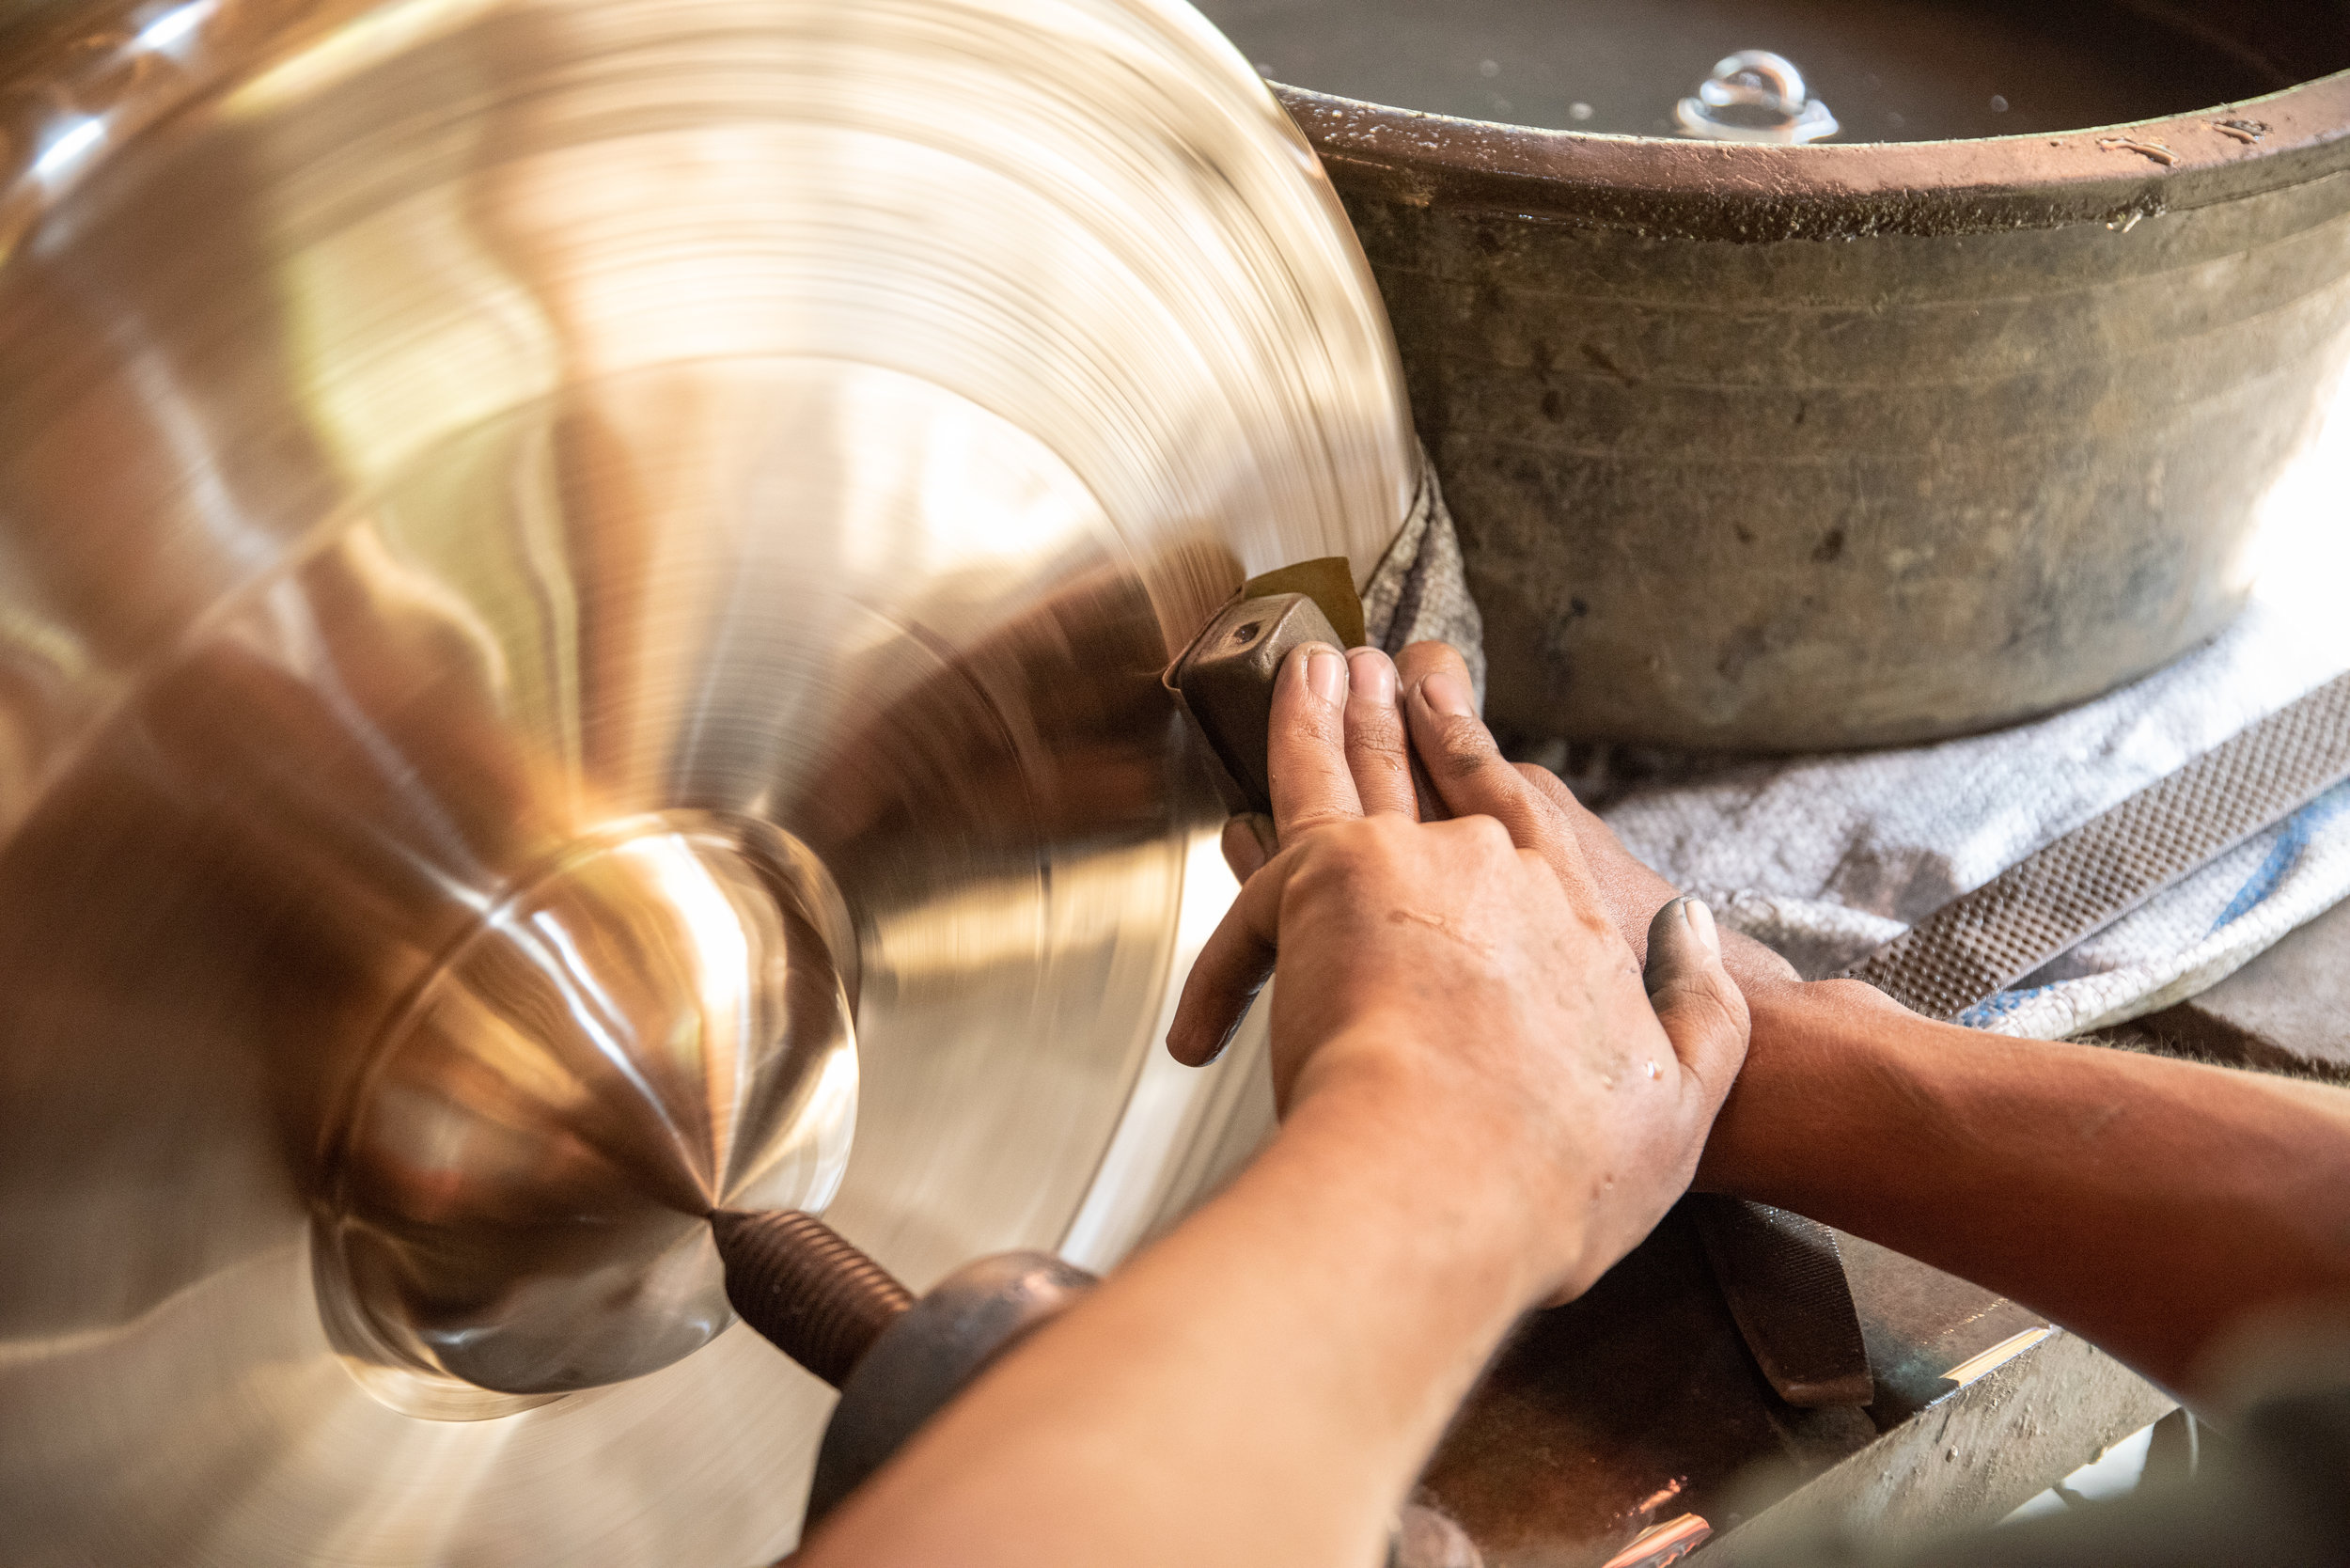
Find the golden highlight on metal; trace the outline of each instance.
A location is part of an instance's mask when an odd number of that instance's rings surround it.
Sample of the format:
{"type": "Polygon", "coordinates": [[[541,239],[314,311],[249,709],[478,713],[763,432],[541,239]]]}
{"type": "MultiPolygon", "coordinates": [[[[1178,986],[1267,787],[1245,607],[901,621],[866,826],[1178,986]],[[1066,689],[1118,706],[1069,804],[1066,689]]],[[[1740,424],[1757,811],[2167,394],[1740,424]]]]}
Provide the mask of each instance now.
{"type": "Polygon", "coordinates": [[[0,1504],[12,1561],[750,1565],[787,1550],[829,1392],[731,1322],[704,1215],[715,1206],[815,1209],[916,1290],[974,1254],[1064,1240],[1103,1262],[1171,1202],[1243,1094],[1146,1066],[1217,881],[1214,797],[1157,674],[1250,573],[1329,555],[1367,576],[1414,494],[1417,462],[1386,318],[1316,160],[1246,63],[1187,8],[1137,0],[204,0],[0,12],[0,1504]]]}

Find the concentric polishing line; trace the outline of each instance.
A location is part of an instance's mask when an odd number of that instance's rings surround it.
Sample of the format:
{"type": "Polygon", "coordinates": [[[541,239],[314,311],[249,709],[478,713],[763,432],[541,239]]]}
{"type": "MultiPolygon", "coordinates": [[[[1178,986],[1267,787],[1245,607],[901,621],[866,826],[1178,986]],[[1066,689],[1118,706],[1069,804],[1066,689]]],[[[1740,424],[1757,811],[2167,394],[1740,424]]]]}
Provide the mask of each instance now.
{"type": "MultiPolygon", "coordinates": [[[[108,132],[0,262],[0,472],[8,476],[0,666],[38,677],[0,685],[0,1232],[25,1241],[0,1314],[0,1346],[136,1324],[76,1364],[0,1362],[0,1401],[39,1444],[0,1442],[0,1508],[21,1555],[177,1568],[192,1538],[250,1568],[297,1568],[354,1539],[390,1568],[490,1554],[516,1566],[771,1560],[785,1550],[823,1401],[770,1349],[722,1335],[704,1209],[813,1203],[909,1281],[1004,1248],[1052,1244],[1092,1193],[1169,981],[1184,856],[1204,818],[1155,680],[1175,637],[1254,571],[1335,555],[1370,572],[1416,494],[1417,460],[1386,321],[1336,200],[1264,86],[1194,14],[1152,0],[474,0],[461,7],[322,6],[279,31],[256,0],[223,0],[174,45],[185,71],[82,78],[80,55],[19,62],[108,132]],[[690,843],[755,955],[601,837],[602,823],[663,820],[690,843]],[[586,989],[480,924],[513,890],[546,903],[595,983],[586,989]],[[280,591],[311,605],[321,662],[250,657],[283,641],[258,601],[280,591]],[[338,1272],[382,1345],[321,1342],[338,1272]],[[786,918],[784,862],[838,897],[786,918]],[[342,1176],[319,1219],[321,1138],[342,1176]],[[593,862],[540,879],[585,838],[593,862]]],[[[91,32],[138,33],[134,0],[89,0],[91,32]]],[[[1116,1177],[1152,1189],[1189,1145],[1116,1177]]]]}

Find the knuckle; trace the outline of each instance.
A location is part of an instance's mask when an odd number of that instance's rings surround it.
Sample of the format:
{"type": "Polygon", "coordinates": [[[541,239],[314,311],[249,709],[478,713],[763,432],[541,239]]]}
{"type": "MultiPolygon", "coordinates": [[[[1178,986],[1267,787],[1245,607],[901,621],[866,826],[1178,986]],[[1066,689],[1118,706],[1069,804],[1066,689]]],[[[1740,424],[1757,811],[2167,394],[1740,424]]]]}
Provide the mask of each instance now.
{"type": "Polygon", "coordinates": [[[1383,721],[1376,724],[1350,727],[1347,737],[1347,747],[1350,755],[1386,762],[1402,763],[1408,759],[1408,741],[1398,725],[1383,721]]]}
{"type": "Polygon", "coordinates": [[[1700,992],[1730,1026],[1743,1032],[1747,1027],[1748,1011],[1743,993],[1732,980],[1718,970],[1710,970],[1701,977],[1700,992]]]}
{"type": "Polygon", "coordinates": [[[1506,826],[1496,817],[1481,813],[1455,819],[1475,851],[1488,857],[1507,857],[1514,861],[1519,852],[1506,826]]]}
{"type": "Polygon", "coordinates": [[[1342,713],[1337,709],[1316,706],[1308,709],[1297,716],[1296,728],[1310,740],[1326,744],[1336,744],[1343,738],[1344,725],[1342,713]]]}
{"type": "Polygon", "coordinates": [[[1349,902],[1359,902],[1366,886],[1375,886],[1397,875],[1403,849],[1390,824],[1383,819],[1336,818],[1300,845],[1301,858],[1290,885],[1302,895],[1333,894],[1349,902]]]}
{"type": "Polygon", "coordinates": [[[1470,718],[1449,720],[1439,737],[1438,760],[1452,776],[1465,777],[1485,771],[1497,757],[1493,742],[1481,725],[1470,718]]]}
{"type": "Polygon", "coordinates": [[[1343,830],[1346,825],[1358,820],[1353,814],[1334,806],[1306,808],[1292,818],[1291,827],[1293,834],[1301,837],[1310,834],[1325,839],[1334,831],[1343,830]]]}
{"type": "Polygon", "coordinates": [[[1747,1027],[1744,1002],[1727,994],[1707,976],[1678,976],[1662,986],[1651,1001],[1659,1019],[1686,1043],[1744,1039],[1747,1027]]]}
{"type": "Polygon", "coordinates": [[[1389,869],[1400,868],[1414,858],[1418,848],[1413,824],[1399,818],[1382,817],[1360,819],[1355,831],[1355,847],[1363,859],[1389,869]]]}
{"type": "Polygon", "coordinates": [[[1535,799],[1554,813],[1572,818],[1583,809],[1566,785],[1549,771],[1532,763],[1520,762],[1512,764],[1535,799]]]}

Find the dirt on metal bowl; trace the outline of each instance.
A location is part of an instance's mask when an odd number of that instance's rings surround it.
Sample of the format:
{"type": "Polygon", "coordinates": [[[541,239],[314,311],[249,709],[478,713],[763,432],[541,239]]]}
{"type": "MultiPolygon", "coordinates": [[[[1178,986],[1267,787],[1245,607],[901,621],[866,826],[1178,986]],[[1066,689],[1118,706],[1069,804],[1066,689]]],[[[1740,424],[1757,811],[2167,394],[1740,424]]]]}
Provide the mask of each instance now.
{"type": "Polygon", "coordinates": [[[1279,87],[1347,201],[1393,318],[1420,427],[1446,484],[1487,622],[1494,718],[1517,731],[1703,748],[1787,750],[1913,742],[1994,727],[2085,699],[2158,666],[2223,628],[2249,589],[2248,546],[2264,498],[2312,445],[2350,347],[2350,6],[2303,0],[2171,8],[2107,2],[2065,8],[1814,0],[1733,8],[1687,0],[1634,8],[1521,0],[1209,0],[1208,12],[1279,87]],[[1815,145],[1757,145],[1664,133],[1739,85],[1695,96],[1718,56],[1761,44],[1795,57],[1838,130],[1815,145]]]}

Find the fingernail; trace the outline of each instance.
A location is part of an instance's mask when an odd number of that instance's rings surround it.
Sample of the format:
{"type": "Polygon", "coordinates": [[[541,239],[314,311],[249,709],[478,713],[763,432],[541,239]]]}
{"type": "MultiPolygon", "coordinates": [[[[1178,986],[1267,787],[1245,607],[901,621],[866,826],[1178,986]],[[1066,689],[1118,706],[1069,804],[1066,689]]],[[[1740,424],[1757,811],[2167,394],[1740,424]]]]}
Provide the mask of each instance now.
{"type": "Polygon", "coordinates": [[[1308,682],[1312,693],[1324,702],[1335,705],[1343,698],[1348,684],[1347,662],[1338,651],[1324,646],[1314,646],[1308,655],[1308,682]]]}
{"type": "Polygon", "coordinates": [[[1397,679],[1395,668],[1386,653],[1374,649],[1356,649],[1347,655],[1351,692],[1355,695],[1383,706],[1393,706],[1396,698],[1397,679]]]}
{"type": "Polygon", "coordinates": [[[1675,944],[1669,938],[1673,926],[1678,924],[1694,934],[1697,929],[1688,915],[1688,906],[1695,902],[1684,895],[1674,898],[1659,908],[1653,917],[1648,931],[1646,961],[1643,966],[1643,983],[1652,997],[1672,974],[1675,944]]]}
{"type": "Polygon", "coordinates": [[[1423,699],[1435,713],[1448,717],[1475,717],[1476,712],[1472,691],[1465,681],[1449,671],[1439,670],[1423,677],[1419,689],[1423,699]]]}
{"type": "Polygon", "coordinates": [[[1722,955],[1720,937],[1715,919],[1708,906],[1700,900],[1691,897],[1684,900],[1684,916],[1695,933],[1710,954],[1718,960],[1722,955]]]}

